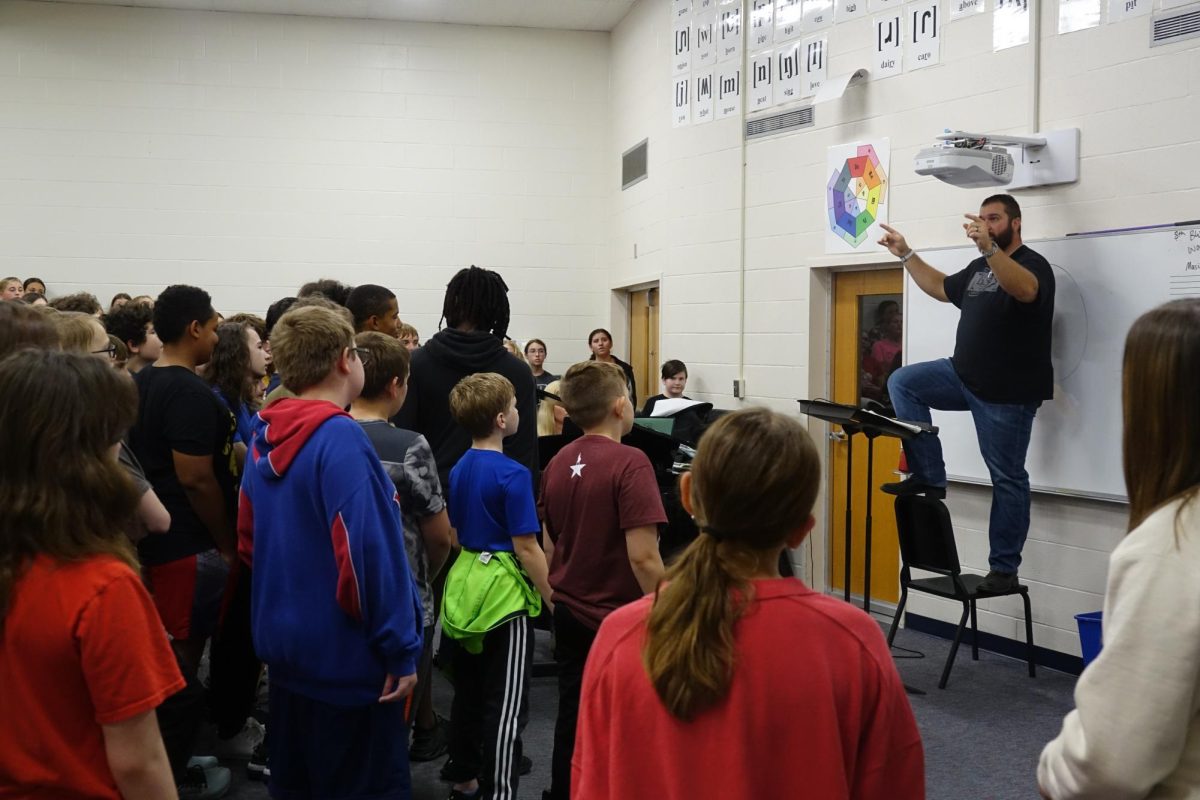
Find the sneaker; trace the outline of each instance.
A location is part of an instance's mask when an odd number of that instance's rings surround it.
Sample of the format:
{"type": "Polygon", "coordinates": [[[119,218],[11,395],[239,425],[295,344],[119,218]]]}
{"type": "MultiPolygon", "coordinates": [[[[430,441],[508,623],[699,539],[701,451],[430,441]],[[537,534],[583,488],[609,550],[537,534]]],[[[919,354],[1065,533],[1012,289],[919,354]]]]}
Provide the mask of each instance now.
{"type": "Polygon", "coordinates": [[[248,718],[241,731],[234,736],[227,739],[217,739],[215,749],[215,755],[222,760],[236,760],[245,761],[249,760],[255,750],[263,741],[265,737],[265,727],[254,718],[248,718]]]}
{"type": "Polygon", "coordinates": [[[933,499],[944,499],[946,495],[945,487],[934,486],[912,478],[890,483],[886,483],[881,486],[882,491],[895,496],[924,495],[933,499]]]}
{"type": "Polygon", "coordinates": [[[255,748],[247,764],[247,777],[252,780],[261,781],[267,781],[270,776],[270,769],[266,742],[264,741],[255,748]]]}
{"type": "Polygon", "coordinates": [[[1020,585],[1018,579],[1017,573],[1012,573],[996,571],[990,571],[979,585],[977,591],[983,593],[1005,593],[1013,591],[1020,585]]]}
{"type": "Polygon", "coordinates": [[[414,762],[426,762],[435,760],[448,753],[448,724],[446,720],[440,717],[436,717],[434,726],[427,729],[414,728],[413,738],[409,753],[409,761],[414,762]]]}
{"type": "Polygon", "coordinates": [[[189,759],[187,767],[198,767],[202,769],[207,768],[219,767],[219,760],[214,756],[194,756],[189,759]]]}
{"type": "Polygon", "coordinates": [[[229,769],[219,766],[210,768],[188,767],[183,780],[177,787],[180,800],[215,800],[222,797],[228,793],[231,785],[231,773],[229,769]]]}

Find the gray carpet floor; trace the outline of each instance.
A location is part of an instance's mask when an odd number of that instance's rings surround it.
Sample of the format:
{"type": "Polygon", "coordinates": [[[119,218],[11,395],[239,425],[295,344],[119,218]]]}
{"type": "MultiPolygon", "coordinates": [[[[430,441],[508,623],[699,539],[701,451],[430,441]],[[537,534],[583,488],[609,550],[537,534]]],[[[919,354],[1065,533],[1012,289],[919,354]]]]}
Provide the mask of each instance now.
{"type": "MultiPolygon", "coordinates": [[[[907,686],[926,692],[909,698],[924,740],[928,799],[933,800],[1038,800],[1035,771],[1039,753],[1046,742],[1058,734],[1063,715],[1072,708],[1075,677],[1039,668],[1037,679],[1028,678],[1025,663],[982,651],[978,662],[971,660],[969,645],[961,647],[946,690],[936,689],[950,642],[919,633],[902,630],[897,634],[896,664],[907,686]],[[923,658],[908,657],[899,647],[924,654],[923,658]]],[[[530,720],[524,734],[525,752],[534,759],[533,773],[521,779],[520,800],[540,800],[542,790],[549,786],[549,767],[556,703],[555,678],[536,678],[531,681],[530,720]]],[[[414,800],[444,800],[449,789],[437,779],[443,760],[412,766],[414,800]]],[[[260,800],[268,796],[264,785],[246,780],[243,768],[234,766],[234,787],[229,797],[239,800],[260,800]]],[[[436,707],[448,716],[450,697],[448,686],[442,681],[435,685],[436,707]]],[[[548,636],[539,632],[536,661],[549,660],[548,636]]],[[[803,798],[802,791],[788,792],[779,796],[803,798]]]]}

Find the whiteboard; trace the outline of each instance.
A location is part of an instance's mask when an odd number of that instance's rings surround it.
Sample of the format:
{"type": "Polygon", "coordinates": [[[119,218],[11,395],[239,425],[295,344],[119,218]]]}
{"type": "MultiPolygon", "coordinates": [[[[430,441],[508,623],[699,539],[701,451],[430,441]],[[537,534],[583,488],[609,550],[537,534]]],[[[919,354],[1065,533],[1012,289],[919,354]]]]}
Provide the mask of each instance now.
{"type": "MultiPolygon", "coordinates": [[[[1144,312],[1174,298],[1200,296],[1200,228],[1187,227],[1131,233],[1096,234],[1025,243],[1052,263],[1057,280],[1052,352],[1055,377],[1054,399],[1043,403],[1035,418],[1027,464],[1033,490],[1122,501],[1127,499],[1122,466],[1121,368],[1125,337],[1134,321],[1144,312]]],[[[937,302],[921,291],[906,272],[904,364],[948,357],[953,354],[959,311],[953,304],[937,302]]],[[[933,422],[939,429],[949,479],[990,485],[990,477],[980,453],[970,412],[933,412],[933,422]]],[[[920,251],[923,260],[949,275],[960,270],[979,254],[973,245],[920,251]]]]}

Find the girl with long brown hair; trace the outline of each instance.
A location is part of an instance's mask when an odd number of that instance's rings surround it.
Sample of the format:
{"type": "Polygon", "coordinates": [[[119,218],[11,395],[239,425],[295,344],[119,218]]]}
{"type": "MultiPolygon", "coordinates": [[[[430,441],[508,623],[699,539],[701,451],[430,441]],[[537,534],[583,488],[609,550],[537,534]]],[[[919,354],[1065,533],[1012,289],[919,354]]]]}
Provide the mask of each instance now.
{"type": "Polygon", "coordinates": [[[132,383],[99,358],[55,351],[25,350],[0,361],[0,425],[7,431],[0,465],[0,625],[0,773],[17,786],[18,795],[38,797],[175,797],[175,787],[153,710],[184,684],[157,613],[135,570],[137,557],[124,531],[138,501],[134,487],[117,462],[117,444],[136,416],[136,394],[132,383]]]}
{"type": "Polygon", "coordinates": [[[613,612],[601,626],[585,669],[571,795],[578,800],[624,797],[748,799],[777,796],[800,774],[804,796],[831,800],[842,798],[924,798],[923,753],[912,714],[879,626],[857,608],[810,590],[799,580],[779,577],[777,564],[784,547],[796,548],[815,525],[811,512],[820,484],[820,463],[811,437],[797,420],[759,407],[723,416],[703,435],[691,471],[681,479],[681,499],[702,533],[671,568],[657,594],[613,612]]]}
{"type": "Polygon", "coordinates": [[[246,321],[227,321],[217,327],[218,340],[203,375],[217,396],[236,418],[237,430],[234,440],[239,473],[244,463],[246,452],[251,443],[254,417],[262,403],[262,379],[267,373],[268,354],[254,326],[246,321]]]}
{"type": "Polygon", "coordinates": [[[1042,752],[1037,776],[1044,796],[1056,800],[1071,798],[1166,798],[1200,796],[1200,508],[1196,502],[1200,491],[1200,299],[1186,299],[1165,304],[1139,317],[1127,336],[1123,367],[1123,461],[1130,506],[1129,533],[1111,554],[1103,619],[1103,650],[1081,675],[1075,689],[1076,709],[1066,716],[1061,733],[1042,752]]]}

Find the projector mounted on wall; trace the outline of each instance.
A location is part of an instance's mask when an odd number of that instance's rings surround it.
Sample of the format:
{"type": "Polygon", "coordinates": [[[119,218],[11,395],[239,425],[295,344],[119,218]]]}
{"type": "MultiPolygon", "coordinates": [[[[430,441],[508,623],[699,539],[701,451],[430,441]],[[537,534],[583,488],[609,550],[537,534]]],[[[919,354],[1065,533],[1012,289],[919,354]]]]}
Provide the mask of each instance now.
{"type": "Polygon", "coordinates": [[[1034,137],[980,134],[957,131],[938,136],[939,144],[924,148],[917,154],[914,165],[917,175],[930,175],[952,185],[964,188],[979,188],[1007,186],[1010,190],[1078,181],[1079,167],[1079,128],[1037,133],[1034,137]]]}

